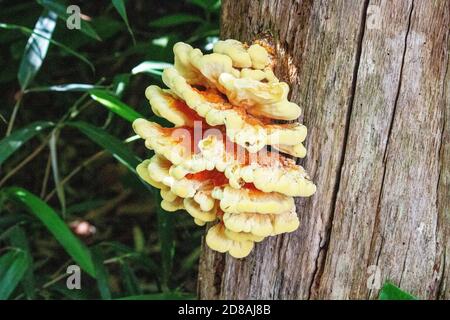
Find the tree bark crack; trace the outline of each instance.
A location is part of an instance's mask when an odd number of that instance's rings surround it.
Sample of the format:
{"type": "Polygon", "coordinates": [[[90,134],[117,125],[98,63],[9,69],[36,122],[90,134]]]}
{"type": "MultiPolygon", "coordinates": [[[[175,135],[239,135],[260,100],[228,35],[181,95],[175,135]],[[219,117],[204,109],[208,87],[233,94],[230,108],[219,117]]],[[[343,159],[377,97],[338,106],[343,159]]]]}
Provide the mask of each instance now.
{"type": "Polygon", "coordinates": [[[437,299],[441,297],[445,298],[445,284],[446,260],[446,252],[444,248],[443,255],[443,260],[442,264],[443,264],[442,270],[442,274],[441,274],[436,297],[437,299]]]}
{"type": "MultiPolygon", "coordinates": [[[[443,163],[443,153],[442,148],[444,144],[445,136],[445,134],[444,134],[447,122],[447,113],[448,111],[446,107],[445,109],[445,100],[446,90],[443,90],[443,97],[444,103],[443,114],[443,118],[441,132],[441,136],[440,140],[438,153],[439,155],[439,163],[443,163]]],[[[447,56],[447,65],[443,80],[443,87],[446,88],[446,83],[447,79],[448,71],[450,64],[449,59],[450,61],[450,51],[447,56]]],[[[438,191],[441,180],[441,176],[442,166],[441,164],[439,167],[438,177],[436,187],[436,194],[438,194],[438,191]]],[[[436,207],[438,207],[439,196],[436,199],[436,207]]]]}
{"type": "MultiPolygon", "coordinates": [[[[399,79],[395,98],[394,103],[392,115],[388,132],[384,154],[383,158],[385,165],[386,163],[388,151],[389,143],[391,135],[395,117],[397,109],[402,83],[403,70],[405,61],[406,51],[407,53],[408,37],[410,32],[411,24],[411,20],[414,7],[414,0],[411,3],[411,8],[409,14],[407,27],[404,42],[404,47],[402,57],[400,70],[399,75],[399,79]]],[[[386,167],[384,164],[384,169],[386,167]]],[[[383,179],[384,181],[384,174],[383,179]]]]}
{"type": "MultiPolygon", "coordinates": [[[[448,76],[448,72],[450,64],[450,43],[448,37],[446,38],[447,44],[447,61],[442,85],[444,89],[442,93],[443,105],[443,117],[440,141],[438,155],[439,153],[439,169],[436,187],[436,206],[439,210],[445,210],[445,206],[444,203],[449,200],[445,198],[445,191],[444,194],[444,199],[441,199],[440,192],[441,180],[442,178],[447,179],[446,172],[442,173],[445,169],[446,157],[446,152],[445,145],[448,133],[448,125],[447,121],[448,119],[449,105],[446,104],[450,102],[446,100],[450,97],[449,92],[447,92],[450,87],[448,84],[449,79],[448,76]],[[441,201],[444,201],[441,208],[441,201]]],[[[447,280],[446,271],[447,271],[446,264],[446,251],[449,244],[448,239],[442,239],[444,240],[442,252],[441,265],[442,263],[442,270],[439,275],[439,279],[438,288],[436,294],[436,298],[446,298],[446,278],[447,280]]],[[[445,224],[445,218],[446,214],[445,211],[442,213],[443,224],[445,224]]],[[[446,188],[446,180],[444,180],[442,188],[446,188]]],[[[436,240],[436,246],[439,246],[438,240],[436,240]]]]}
{"type": "MultiPolygon", "coordinates": [[[[388,153],[388,149],[397,108],[399,98],[401,89],[403,71],[407,49],[407,45],[408,37],[410,31],[412,14],[414,6],[414,0],[411,3],[411,7],[408,16],[407,28],[405,34],[404,45],[401,62],[398,81],[392,114],[389,127],[384,151],[383,156],[383,170],[381,182],[381,186],[378,197],[377,208],[375,218],[375,222],[373,227],[371,243],[371,248],[374,243],[374,239],[376,235],[376,231],[379,224],[379,217],[381,209],[382,196],[384,191],[385,184],[386,170],[387,157],[388,153]]],[[[378,250],[376,265],[378,265],[378,260],[381,254],[382,249],[382,245],[380,245],[379,252],[378,250]]],[[[369,293],[369,297],[372,292],[372,288],[369,293]]],[[[403,275],[403,269],[402,271],[402,277],[403,275]]]]}
{"type": "MultiPolygon", "coordinates": [[[[378,265],[382,250],[384,243],[385,238],[385,234],[383,232],[383,235],[381,237],[380,249],[379,250],[377,253],[377,256],[375,262],[375,266],[378,267],[378,265]]],[[[370,287],[370,288],[367,295],[367,299],[371,299],[370,298],[372,295],[373,289],[375,289],[374,287],[370,287]]]]}
{"type": "Polygon", "coordinates": [[[407,260],[410,247],[411,239],[411,234],[410,234],[408,239],[408,243],[405,255],[404,261],[402,267],[402,269],[399,282],[399,286],[401,286],[406,266],[406,262],[407,260]]]}
{"type": "Polygon", "coordinates": [[[336,202],[340,186],[341,176],[346,153],[347,142],[349,133],[351,116],[352,112],[357,83],[358,70],[359,70],[362,51],[362,46],[366,25],[366,19],[368,11],[369,0],[365,0],[362,11],[360,25],[358,33],[357,44],[352,76],[351,91],[347,111],[344,134],[342,145],[343,145],[336,176],[335,185],[333,190],[330,213],[325,229],[324,236],[320,235],[319,249],[315,258],[315,268],[312,275],[307,295],[308,299],[310,299],[313,289],[314,284],[320,283],[320,280],[326,258],[328,243],[332,232],[333,220],[336,207],[336,202]],[[326,241],[322,244],[323,238],[326,241]]]}
{"type": "MultiPolygon", "coordinates": [[[[319,250],[317,255],[315,259],[315,267],[313,271],[312,276],[311,282],[310,282],[308,291],[307,300],[310,300],[313,287],[314,284],[316,280],[315,281],[316,274],[318,278],[316,279],[320,279],[320,275],[318,274],[319,264],[319,260],[322,250],[323,246],[319,245],[319,250]]],[[[323,238],[321,237],[323,236],[319,235],[320,239],[319,243],[322,243],[323,238]]]]}

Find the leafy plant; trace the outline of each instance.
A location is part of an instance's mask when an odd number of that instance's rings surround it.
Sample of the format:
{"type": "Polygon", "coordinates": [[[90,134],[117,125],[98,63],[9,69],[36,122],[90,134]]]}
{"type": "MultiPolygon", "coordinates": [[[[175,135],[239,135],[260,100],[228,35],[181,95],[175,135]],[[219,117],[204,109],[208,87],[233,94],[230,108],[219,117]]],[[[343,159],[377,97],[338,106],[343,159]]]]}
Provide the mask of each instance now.
{"type": "Polygon", "coordinates": [[[57,0],[16,1],[5,0],[0,11],[0,43],[4,49],[0,54],[2,93],[0,97],[0,207],[0,299],[182,299],[195,297],[196,273],[201,235],[187,216],[175,217],[159,209],[157,192],[135,175],[135,168],[141,158],[150,157],[150,152],[133,143],[136,139],[131,128],[131,121],[141,117],[164,122],[152,114],[143,92],[148,85],[160,83],[161,71],[173,61],[172,45],[178,41],[184,41],[206,50],[217,39],[220,1],[202,0],[163,2],[156,11],[145,0],[127,1],[107,0],[77,3],[81,10],[80,29],[67,29],[66,23],[73,13],[67,10],[68,2],[57,0]],[[66,267],[75,263],[82,268],[82,290],[69,290],[65,287],[66,267]]]}
{"type": "Polygon", "coordinates": [[[410,294],[402,290],[390,282],[386,282],[383,286],[381,290],[380,289],[379,298],[381,300],[416,300],[416,298],[410,294]]]}

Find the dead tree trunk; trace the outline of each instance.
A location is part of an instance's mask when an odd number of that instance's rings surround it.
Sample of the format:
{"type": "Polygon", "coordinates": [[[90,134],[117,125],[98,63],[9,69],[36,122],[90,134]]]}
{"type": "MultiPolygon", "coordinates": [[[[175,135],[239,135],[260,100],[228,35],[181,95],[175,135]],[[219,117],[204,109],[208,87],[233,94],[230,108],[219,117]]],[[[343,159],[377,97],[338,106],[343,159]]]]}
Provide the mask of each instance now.
{"type": "Polygon", "coordinates": [[[258,244],[250,257],[240,260],[211,251],[204,245],[200,265],[198,286],[200,298],[217,299],[354,299],[377,298],[379,283],[389,280],[423,299],[450,298],[450,99],[449,46],[450,2],[446,0],[358,1],[336,0],[260,0],[224,0],[222,12],[222,37],[246,41],[269,36],[276,48],[278,58],[277,75],[291,85],[291,99],[303,107],[304,113],[302,119],[309,131],[306,143],[308,154],[302,164],[309,172],[319,191],[310,199],[297,199],[297,205],[301,226],[297,232],[268,239],[258,244]]]}

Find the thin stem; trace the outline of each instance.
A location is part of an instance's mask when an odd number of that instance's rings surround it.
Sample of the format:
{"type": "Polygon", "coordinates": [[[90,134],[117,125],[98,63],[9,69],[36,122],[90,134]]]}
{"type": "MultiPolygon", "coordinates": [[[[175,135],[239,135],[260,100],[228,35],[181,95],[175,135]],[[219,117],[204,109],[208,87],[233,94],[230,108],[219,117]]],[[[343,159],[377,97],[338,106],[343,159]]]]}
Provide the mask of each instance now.
{"type": "Polygon", "coordinates": [[[40,195],[40,197],[43,198],[43,197],[47,191],[47,185],[50,173],[51,163],[51,157],[50,152],[49,154],[46,166],[43,180],[40,195]]]}
{"type": "Polygon", "coordinates": [[[1,181],[0,179],[0,187],[3,186],[6,181],[12,176],[16,173],[24,166],[36,157],[45,147],[50,139],[51,135],[48,135],[40,145],[31,153],[7,174],[5,176],[1,181]]]}
{"type": "Polygon", "coordinates": [[[131,257],[136,256],[136,253],[128,253],[126,254],[112,258],[108,259],[103,262],[105,265],[114,263],[119,262],[120,262],[124,259],[131,257]]]}
{"type": "Polygon", "coordinates": [[[14,123],[20,107],[21,105],[23,95],[20,92],[20,95],[16,102],[14,106],[13,111],[10,118],[5,136],[9,136],[12,131],[14,123]]]}
{"type": "Polygon", "coordinates": [[[54,284],[60,280],[63,279],[69,275],[70,274],[64,273],[62,274],[48,282],[43,285],[41,289],[45,289],[54,284]]]}
{"type": "Polygon", "coordinates": [[[0,118],[5,124],[9,124],[8,123],[4,116],[0,113],[0,118]]]}
{"type": "MultiPolygon", "coordinates": [[[[63,279],[70,275],[66,273],[64,273],[51,280],[46,283],[39,288],[35,288],[34,290],[35,292],[39,292],[39,291],[47,288],[56,283],[62,279],[63,279]]],[[[14,300],[18,300],[24,297],[24,293],[22,293],[15,297],[14,300]]]]}
{"type": "MultiPolygon", "coordinates": [[[[84,161],[74,169],[66,176],[61,180],[60,185],[63,186],[85,167],[105,154],[106,154],[106,150],[102,150],[93,155],[84,161]]],[[[129,143],[135,141],[140,138],[138,135],[134,135],[124,140],[125,143],[129,143]]],[[[47,203],[56,193],[56,188],[54,188],[44,199],[47,203]]],[[[43,197],[42,195],[41,198],[43,197]]]]}
{"type": "MultiPolygon", "coordinates": [[[[107,151],[103,150],[96,153],[84,161],[74,169],[66,176],[60,181],[60,186],[63,186],[71,179],[80,171],[85,167],[89,165],[92,162],[104,155],[107,151]]],[[[56,188],[54,188],[51,192],[46,195],[44,199],[47,203],[56,193],[56,188]]]]}
{"type": "Polygon", "coordinates": [[[131,192],[127,190],[126,190],[121,193],[115,198],[106,202],[103,206],[97,209],[93,210],[86,214],[85,219],[87,220],[91,220],[96,219],[104,214],[109,212],[116,207],[122,202],[128,198],[131,194],[131,192]]]}

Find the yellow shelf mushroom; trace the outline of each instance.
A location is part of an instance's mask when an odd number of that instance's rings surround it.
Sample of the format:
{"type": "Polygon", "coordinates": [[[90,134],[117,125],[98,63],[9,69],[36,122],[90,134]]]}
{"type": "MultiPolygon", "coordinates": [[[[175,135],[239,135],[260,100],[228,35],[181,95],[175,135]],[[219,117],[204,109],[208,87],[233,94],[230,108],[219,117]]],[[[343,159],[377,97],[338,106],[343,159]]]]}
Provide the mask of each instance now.
{"type": "Polygon", "coordinates": [[[146,147],[156,152],[152,158],[144,161],[136,168],[138,175],[146,182],[160,190],[162,208],[170,212],[184,210],[193,218],[195,224],[202,226],[208,223],[215,223],[207,232],[206,243],[213,250],[227,253],[236,258],[243,258],[251,252],[255,242],[260,242],[266,237],[294,231],[300,226],[295,209],[294,196],[308,197],[315,193],[316,187],[302,167],[281,153],[297,157],[306,157],[306,149],[302,143],[307,135],[307,128],[298,122],[280,123],[280,120],[296,120],[302,111],[298,105],[288,100],[289,86],[277,79],[272,70],[275,59],[270,49],[260,41],[250,45],[231,39],[216,42],[212,54],[205,54],[185,43],[177,43],[174,47],[174,66],[163,70],[162,79],[169,89],[163,89],[153,85],[144,91],[154,114],[173,123],[174,128],[165,128],[156,123],[141,119],[134,120],[133,128],[138,135],[145,140],[146,147]]]}
{"type": "Polygon", "coordinates": [[[315,192],[316,188],[309,178],[305,170],[293,160],[276,153],[263,150],[256,153],[250,153],[241,147],[228,140],[218,128],[207,132],[197,132],[189,127],[171,128],[164,128],[157,124],[143,119],[137,119],[133,125],[135,132],[144,139],[146,146],[170,161],[173,165],[170,169],[170,175],[177,179],[181,179],[184,175],[215,169],[224,173],[232,187],[239,188],[246,183],[253,183],[256,188],[264,192],[278,192],[290,196],[310,196],[315,192]]]}

